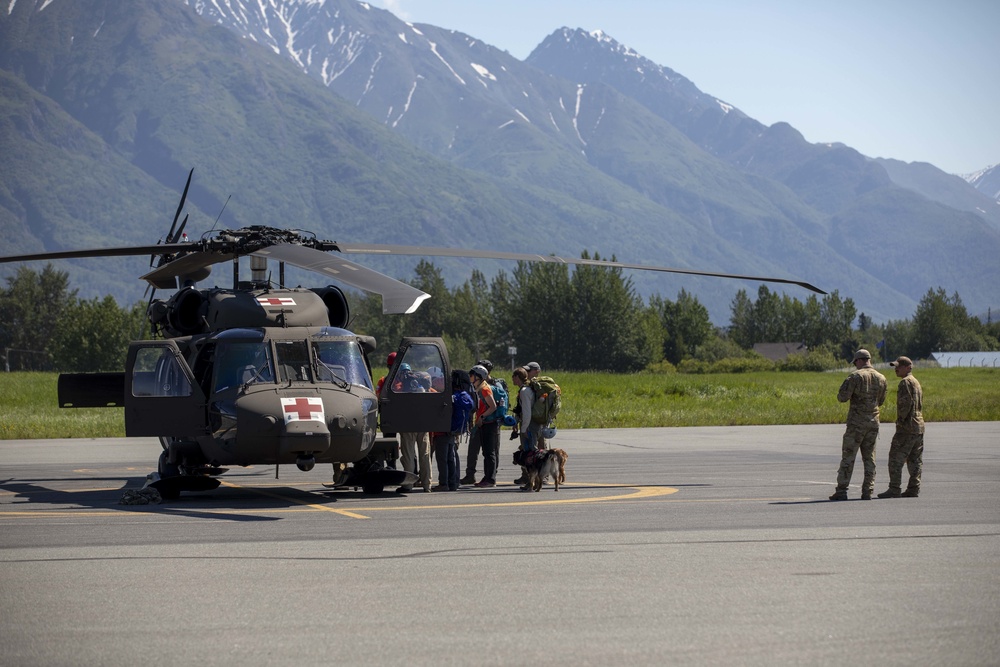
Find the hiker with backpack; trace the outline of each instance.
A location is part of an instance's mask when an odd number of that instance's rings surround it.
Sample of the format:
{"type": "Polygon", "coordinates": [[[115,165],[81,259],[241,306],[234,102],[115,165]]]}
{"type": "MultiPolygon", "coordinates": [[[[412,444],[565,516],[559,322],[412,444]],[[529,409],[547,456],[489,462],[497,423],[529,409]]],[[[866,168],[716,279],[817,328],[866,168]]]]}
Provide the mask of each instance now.
{"type": "Polygon", "coordinates": [[[540,375],[541,371],[540,365],[533,360],[523,367],[526,372],[528,380],[528,385],[532,390],[534,398],[530,422],[539,424],[539,430],[536,444],[538,449],[548,449],[546,433],[554,433],[552,423],[561,408],[561,390],[558,384],[551,377],[540,375]]]}
{"type": "MultiPolygon", "coordinates": [[[[528,451],[536,449],[541,425],[532,422],[531,417],[532,408],[534,403],[534,393],[530,386],[526,369],[522,367],[514,370],[512,376],[512,383],[518,387],[517,400],[517,405],[514,411],[517,421],[514,432],[520,439],[519,450],[528,451]]],[[[523,476],[515,481],[523,484],[522,480],[527,478],[523,476]]]]}
{"type": "Polygon", "coordinates": [[[497,406],[491,386],[487,381],[489,374],[484,366],[477,364],[469,371],[477,403],[476,414],[469,443],[466,476],[461,480],[461,484],[472,484],[480,488],[486,488],[496,486],[495,476],[497,468],[497,443],[499,436],[499,424],[496,420],[486,421],[496,410],[497,406]],[[484,463],[484,476],[479,482],[475,482],[475,467],[480,450],[482,451],[484,463]]]}
{"type": "Polygon", "coordinates": [[[451,383],[452,399],[452,417],[450,433],[433,433],[433,440],[439,475],[439,483],[431,489],[436,492],[447,491],[457,491],[459,487],[460,463],[458,451],[458,441],[467,435],[469,430],[469,416],[476,406],[471,395],[473,390],[469,375],[466,371],[457,369],[452,371],[451,383]]]}

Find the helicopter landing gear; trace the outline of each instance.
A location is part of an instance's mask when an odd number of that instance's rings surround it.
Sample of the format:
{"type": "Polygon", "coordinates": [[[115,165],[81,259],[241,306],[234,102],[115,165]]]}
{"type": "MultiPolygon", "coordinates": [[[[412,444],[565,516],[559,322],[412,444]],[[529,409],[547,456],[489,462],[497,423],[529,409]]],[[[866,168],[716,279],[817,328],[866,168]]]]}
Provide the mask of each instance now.
{"type": "Polygon", "coordinates": [[[198,472],[193,474],[179,465],[170,462],[168,449],[165,447],[158,458],[157,473],[149,475],[145,486],[155,488],[164,500],[175,500],[179,498],[181,491],[207,491],[215,489],[220,485],[220,481],[209,475],[222,474],[227,469],[204,467],[198,472]]]}
{"type": "Polygon", "coordinates": [[[165,449],[160,454],[158,459],[157,470],[161,478],[179,476],[181,473],[178,464],[170,463],[168,453],[165,449]]]}

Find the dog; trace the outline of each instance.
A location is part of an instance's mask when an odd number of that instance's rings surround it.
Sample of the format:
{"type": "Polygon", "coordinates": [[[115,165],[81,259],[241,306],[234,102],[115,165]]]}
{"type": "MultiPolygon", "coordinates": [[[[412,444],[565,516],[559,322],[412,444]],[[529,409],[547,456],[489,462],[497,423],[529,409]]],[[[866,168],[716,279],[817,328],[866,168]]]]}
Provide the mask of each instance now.
{"type": "Polygon", "coordinates": [[[546,477],[552,477],[554,484],[554,491],[558,491],[559,485],[565,483],[565,465],[569,455],[563,449],[546,449],[548,450],[515,451],[513,457],[513,463],[524,468],[528,482],[521,490],[533,490],[537,492],[541,490],[543,481],[546,477]]]}

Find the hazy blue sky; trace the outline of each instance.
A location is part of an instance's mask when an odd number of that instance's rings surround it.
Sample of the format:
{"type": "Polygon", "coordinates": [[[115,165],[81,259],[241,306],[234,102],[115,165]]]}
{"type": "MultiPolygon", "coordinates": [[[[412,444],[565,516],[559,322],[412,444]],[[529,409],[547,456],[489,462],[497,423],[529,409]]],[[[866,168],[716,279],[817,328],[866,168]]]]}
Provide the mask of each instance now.
{"type": "Polygon", "coordinates": [[[754,1],[722,0],[505,0],[378,0],[370,3],[389,10],[408,22],[431,24],[468,33],[523,60],[545,37],[563,26],[603,31],[644,56],[687,77],[703,91],[732,104],[764,124],[787,121],[810,142],[840,141],[869,156],[929,162],[950,173],[966,174],[1000,162],[1000,2],[993,0],[758,0],[754,1]]]}

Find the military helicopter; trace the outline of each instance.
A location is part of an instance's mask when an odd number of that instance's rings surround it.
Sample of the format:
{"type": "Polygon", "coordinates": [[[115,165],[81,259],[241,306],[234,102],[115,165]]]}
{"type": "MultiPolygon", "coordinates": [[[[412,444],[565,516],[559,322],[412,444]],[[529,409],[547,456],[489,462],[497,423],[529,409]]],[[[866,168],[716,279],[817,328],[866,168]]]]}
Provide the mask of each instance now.
{"type": "Polygon", "coordinates": [[[154,337],[130,343],[123,373],[60,374],[57,396],[61,407],[123,407],[127,437],[158,437],[162,447],[156,472],[148,483],[169,500],[184,492],[216,489],[227,466],[275,465],[292,464],[306,472],[319,463],[333,465],[333,487],[354,487],[375,495],[388,486],[415,482],[414,473],[396,469],[397,448],[394,433],[448,431],[451,414],[450,367],[446,346],[441,338],[403,338],[380,394],[373,388],[371,358],[376,349],[375,339],[349,332],[350,310],[344,291],[335,284],[314,288],[285,287],[285,264],[307,269],[338,283],[381,295],[384,313],[412,313],[430,296],[412,286],[343,258],[343,254],[386,254],[465,257],[592,265],[794,284],[825,295],[811,284],[788,279],[746,276],[598,260],[489,251],[410,246],[351,244],[320,240],[308,232],[257,226],[207,233],[198,240],[186,240],[187,215],[178,227],[193,173],[191,169],[167,237],[156,245],[50,252],[0,257],[0,262],[150,254],[152,270],[141,277],[152,289],[146,313],[154,337]],[[210,275],[213,264],[233,262],[232,287],[195,288],[210,275]],[[240,259],[249,256],[250,281],[240,281],[240,259]],[[277,284],[268,277],[268,260],[279,263],[277,284]],[[168,299],[154,298],[159,289],[176,290],[168,299]]]}

